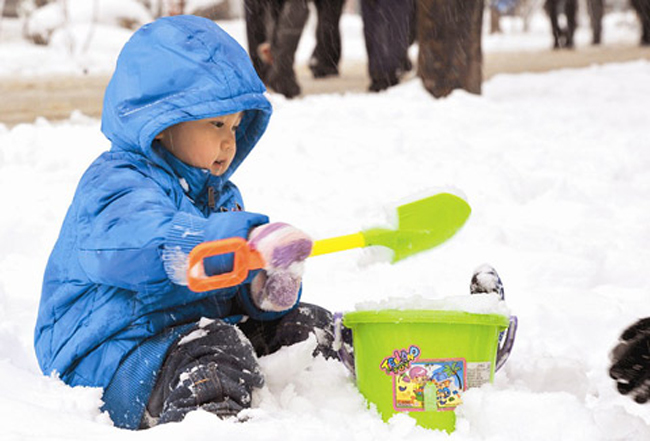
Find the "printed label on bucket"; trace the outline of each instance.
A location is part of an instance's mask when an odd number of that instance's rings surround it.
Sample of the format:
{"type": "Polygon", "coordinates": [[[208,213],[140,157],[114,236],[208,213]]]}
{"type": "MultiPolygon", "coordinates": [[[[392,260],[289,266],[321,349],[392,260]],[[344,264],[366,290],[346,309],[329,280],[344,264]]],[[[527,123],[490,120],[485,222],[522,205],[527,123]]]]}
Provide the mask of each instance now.
{"type": "Polygon", "coordinates": [[[477,362],[473,363],[467,363],[467,388],[475,387],[479,387],[485,384],[490,382],[491,376],[491,362],[477,362]]]}
{"type": "Polygon", "coordinates": [[[462,391],[466,390],[467,376],[467,364],[465,359],[424,359],[418,346],[413,345],[406,349],[397,349],[393,351],[393,355],[383,359],[380,367],[385,373],[393,377],[393,406],[396,411],[445,411],[452,410],[462,403],[462,391]]]}

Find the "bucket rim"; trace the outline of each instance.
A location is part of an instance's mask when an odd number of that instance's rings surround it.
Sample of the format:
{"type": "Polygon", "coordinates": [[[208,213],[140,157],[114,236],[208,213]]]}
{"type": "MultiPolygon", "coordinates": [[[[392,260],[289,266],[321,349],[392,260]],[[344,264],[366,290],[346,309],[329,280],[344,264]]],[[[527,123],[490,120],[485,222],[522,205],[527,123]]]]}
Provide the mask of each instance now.
{"type": "Polygon", "coordinates": [[[509,324],[509,317],[501,314],[493,313],[472,313],[463,311],[447,310],[414,310],[392,309],[351,311],[343,314],[343,324],[347,327],[353,327],[358,324],[407,324],[414,323],[461,324],[478,325],[497,326],[507,328],[509,324]]]}

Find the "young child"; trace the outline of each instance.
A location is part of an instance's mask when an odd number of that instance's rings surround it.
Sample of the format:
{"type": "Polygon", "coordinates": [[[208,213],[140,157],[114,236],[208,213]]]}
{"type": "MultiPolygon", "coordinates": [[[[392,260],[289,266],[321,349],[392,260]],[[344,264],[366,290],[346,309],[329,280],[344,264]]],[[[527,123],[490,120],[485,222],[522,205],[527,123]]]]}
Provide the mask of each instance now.
{"type": "MultiPolygon", "coordinates": [[[[311,251],[312,241],[306,234],[286,224],[272,223],[263,215],[244,211],[241,195],[230,179],[264,133],[272,109],[245,50],[210,20],[192,16],[165,17],[138,30],[122,50],[104,98],[102,130],[113,146],[97,158],[82,177],[46,269],[35,335],[35,351],[44,374],[56,373],[66,384],[104,388],[104,408],[118,427],[136,429],[183,419],[188,412],[200,407],[221,417],[234,415],[251,404],[251,392],[264,384],[255,356],[269,354],[284,346],[306,339],[312,331],[318,338],[317,352],[332,358],[332,316],[326,309],[298,303],[301,292],[301,264],[311,251]],[[254,272],[239,286],[204,292],[193,292],[186,286],[187,254],[201,242],[239,236],[248,239],[251,247],[260,251],[267,263],[263,270],[254,272]]],[[[225,255],[206,259],[203,266],[208,277],[232,269],[232,256],[225,255]]]]}

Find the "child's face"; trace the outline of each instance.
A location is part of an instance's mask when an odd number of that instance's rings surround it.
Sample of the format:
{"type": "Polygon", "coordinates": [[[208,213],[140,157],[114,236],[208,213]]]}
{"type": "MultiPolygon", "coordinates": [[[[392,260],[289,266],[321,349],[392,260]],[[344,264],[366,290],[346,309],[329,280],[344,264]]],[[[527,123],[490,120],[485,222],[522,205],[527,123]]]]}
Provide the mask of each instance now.
{"type": "Polygon", "coordinates": [[[236,152],[236,131],[241,121],[243,112],[199,120],[183,122],[167,128],[157,137],[166,149],[180,160],[189,165],[200,168],[207,169],[215,176],[219,176],[225,173],[231,164],[236,152]]]}

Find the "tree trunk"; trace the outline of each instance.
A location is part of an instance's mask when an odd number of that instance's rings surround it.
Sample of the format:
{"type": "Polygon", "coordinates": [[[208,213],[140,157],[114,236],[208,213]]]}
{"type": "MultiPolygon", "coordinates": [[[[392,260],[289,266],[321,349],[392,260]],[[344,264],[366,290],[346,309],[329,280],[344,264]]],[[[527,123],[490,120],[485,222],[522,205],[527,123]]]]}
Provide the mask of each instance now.
{"type": "Polygon", "coordinates": [[[503,32],[502,31],[500,25],[500,19],[501,15],[497,8],[495,7],[490,7],[490,34],[494,34],[503,32]]]}
{"type": "Polygon", "coordinates": [[[418,39],[419,43],[418,72],[426,89],[436,98],[445,97],[455,89],[464,89],[471,93],[480,94],[482,79],[482,62],[481,35],[484,0],[418,0],[418,39]]]}

